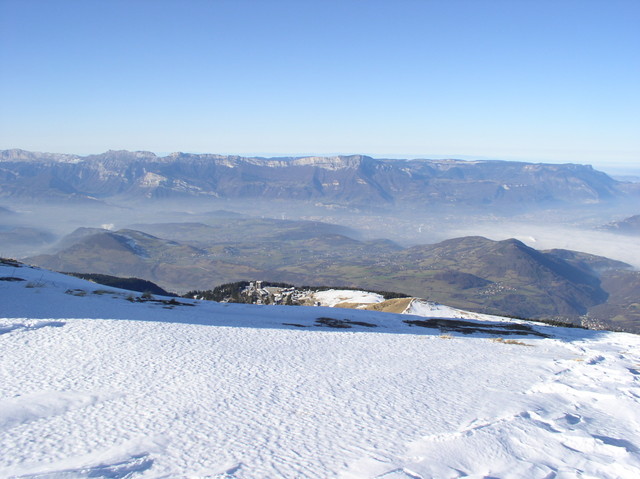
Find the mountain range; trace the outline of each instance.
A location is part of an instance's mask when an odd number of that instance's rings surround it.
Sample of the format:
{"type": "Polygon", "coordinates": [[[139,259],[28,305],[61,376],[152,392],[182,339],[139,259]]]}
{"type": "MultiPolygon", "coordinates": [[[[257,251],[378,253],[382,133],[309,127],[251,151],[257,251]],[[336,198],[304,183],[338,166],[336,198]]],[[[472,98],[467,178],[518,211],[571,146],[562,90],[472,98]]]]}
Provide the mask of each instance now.
{"type": "Polygon", "coordinates": [[[515,239],[496,241],[481,237],[460,237],[429,245],[404,247],[387,240],[361,241],[348,236],[348,228],[315,222],[244,218],[220,218],[210,224],[197,223],[133,225],[129,228],[114,231],[82,228],[63,239],[50,253],[29,257],[26,262],[59,271],[143,278],[171,291],[207,290],[224,283],[247,280],[279,281],[298,285],[339,286],[398,292],[480,312],[532,318],[561,318],[615,321],[617,326],[633,329],[640,325],[640,311],[635,305],[634,297],[640,292],[640,278],[628,264],[598,256],[566,250],[538,251],[515,239]]]}
{"type": "Polygon", "coordinates": [[[623,198],[640,193],[640,185],[617,181],[590,166],[575,164],[552,164],[494,161],[376,159],[361,155],[321,157],[260,158],[203,154],[174,153],[162,158],[150,152],[109,151],[98,155],[81,156],[65,154],[38,153],[15,149],[0,151],[0,198],[39,200],[65,200],[88,201],[183,198],[270,199],[303,201],[329,207],[344,205],[370,209],[397,206],[462,205],[469,207],[492,205],[514,206],[519,205],[591,204],[623,198]]]}
{"type": "MultiPolygon", "coordinates": [[[[640,281],[627,264],[592,255],[564,250],[538,251],[517,240],[490,241],[472,230],[474,218],[481,217],[490,230],[492,218],[525,212],[519,217],[534,223],[550,216],[560,226],[573,222],[588,224],[591,231],[597,218],[612,218],[612,211],[632,211],[640,193],[640,184],[618,181],[586,165],[491,161],[378,159],[362,156],[265,158],[181,153],[159,156],[149,152],[110,151],[90,156],[0,150],[0,197],[7,206],[0,206],[0,239],[4,249],[30,262],[59,271],[142,278],[171,291],[208,290],[225,283],[256,279],[297,284],[359,287],[410,294],[481,312],[536,318],[568,317],[613,321],[619,326],[634,329],[640,322],[640,307],[635,299],[640,289],[640,281]],[[341,226],[315,221],[278,220],[257,215],[303,217],[333,221],[334,212],[341,226]],[[399,242],[408,233],[414,246],[409,247],[384,239],[361,240],[361,233],[373,239],[389,233],[399,242]],[[432,244],[418,244],[423,225],[434,236],[432,244]],[[81,227],[52,246],[56,234],[68,234],[71,224],[103,227],[81,227]],[[463,234],[439,233],[440,219],[463,234]],[[252,217],[211,209],[223,207],[248,212],[252,217]],[[51,228],[59,218],[63,224],[50,231],[42,228],[51,228]],[[161,208],[156,200],[168,200],[161,208]]],[[[635,223],[633,217],[608,229],[630,233],[635,223]]]]}

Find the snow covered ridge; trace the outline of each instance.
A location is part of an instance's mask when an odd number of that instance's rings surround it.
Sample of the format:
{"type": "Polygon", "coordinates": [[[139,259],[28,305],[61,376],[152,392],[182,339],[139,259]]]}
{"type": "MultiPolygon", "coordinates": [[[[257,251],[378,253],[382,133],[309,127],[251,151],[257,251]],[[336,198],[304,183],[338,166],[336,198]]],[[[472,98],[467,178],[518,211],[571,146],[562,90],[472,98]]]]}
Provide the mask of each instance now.
{"type": "Polygon", "coordinates": [[[636,478],[640,467],[640,336],[622,333],[556,328],[493,317],[447,317],[443,306],[413,303],[415,316],[351,309],[260,306],[148,297],[9,262],[0,264],[0,477],[40,479],[79,477],[118,478],[424,478],[492,477],[509,478],[636,478]]]}

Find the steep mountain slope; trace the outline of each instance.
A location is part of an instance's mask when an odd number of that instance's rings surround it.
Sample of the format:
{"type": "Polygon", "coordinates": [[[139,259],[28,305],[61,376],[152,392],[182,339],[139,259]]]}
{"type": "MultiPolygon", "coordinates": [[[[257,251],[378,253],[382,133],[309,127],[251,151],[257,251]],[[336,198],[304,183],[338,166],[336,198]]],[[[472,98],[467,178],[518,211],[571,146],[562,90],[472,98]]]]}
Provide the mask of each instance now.
{"type": "Polygon", "coordinates": [[[462,205],[468,208],[491,204],[511,206],[519,204],[534,205],[599,203],[631,194],[617,181],[589,166],[569,164],[560,165],[491,161],[433,160],[386,160],[357,155],[350,156],[264,159],[207,154],[199,155],[179,153],[160,158],[149,152],[112,151],[87,157],[33,153],[20,150],[0,150],[0,196],[14,198],[83,198],[89,200],[101,199],[166,198],[194,197],[205,198],[254,198],[304,201],[327,205],[335,204],[356,206],[368,209],[382,208],[392,205],[462,205]]]}
{"type": "Polygon", "coordinates": [[[439,308],[414,310],[415,316],[329,308],[234,305],[169,298],[142,299],[139,295],[0,260],[0,449],[0,476],[19,478],[72,477],[133,478],[190,477],[244,479],[271,477],[343,477],[347,478],[418,477],[514,477],[530,479],[563,475],[605,478],[633,477],[640,467],[637,431],[640,427],[638,371],[640,336],[551,327],[439,308]],[[466,331],[446,330],[447,319],[466,331]]]}
{"type": "Polygon", "coordinates": [[[632,268],[629,264],[601,256],[563,249],[544,250],[543,253],[553,256],[568,262],[573,266],[587,273],[598,275],[608,271],[627,270],[632,268]]]}
{"type": "Polygon", "coordinates": [[[589,316],[595,318],[604,318],[610,321],[614,327],[618,327],[628,331],[636,332],[640,332],[640,272],[629,270],[614,270],[603,273],[601,277],[601,282],[602,286],[609,294],[609,299],[607,303],[593,306],[589,310],[589,316]]]}
{"type": "Polygon", "coordinates": [[[480,237],[465,237],[445,241],[434,245],[412,247],[398,254],[396,260],[401,269],[388,279],[409,277],[414,284],[402,291],[457,305],[489,312],[501,311],[506,314],[534,317],[553,316],[573,316],[586,313],[588,307],[606,301],[607,295],[600,287],[598,278],[578,269],[562,259],[537,251],[516,240],[493,241],[480,237]]]}

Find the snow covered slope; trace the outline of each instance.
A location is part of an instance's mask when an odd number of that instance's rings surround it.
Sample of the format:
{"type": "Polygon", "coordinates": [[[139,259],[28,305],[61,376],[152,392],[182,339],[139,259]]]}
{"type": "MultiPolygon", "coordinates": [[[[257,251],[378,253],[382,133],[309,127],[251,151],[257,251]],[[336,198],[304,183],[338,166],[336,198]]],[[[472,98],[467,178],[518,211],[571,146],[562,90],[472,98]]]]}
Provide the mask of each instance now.
{"type": "Polygon", "coordinates": [[[152,299],[38,269],[0,263],[0,477],[37,478],[368,478],[636,478],[640,471],[640,337],[635,335],[549,327],[449,310],[442,306],[412,304],[414,316],[330,308],[236,305],[167,298],[152,299]]]}
{"type": "Polygon", "coordinates": [[[328,306],[333,307],[341,303],[346,303],[369,304],[378,303],[384,301],[384,297],[379,294],[364,291],[332,289],[333,290],[321,291],[317,291],[312,294],[312,300],[318,302],[323,306],[328,306]]]}

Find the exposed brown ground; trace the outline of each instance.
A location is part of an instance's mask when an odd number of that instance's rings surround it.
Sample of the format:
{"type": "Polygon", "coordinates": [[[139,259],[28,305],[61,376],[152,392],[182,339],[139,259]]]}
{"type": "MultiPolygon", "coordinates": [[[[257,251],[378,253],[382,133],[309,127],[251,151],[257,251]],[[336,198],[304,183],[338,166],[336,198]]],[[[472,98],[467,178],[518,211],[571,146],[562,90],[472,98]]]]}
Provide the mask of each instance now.
{"type": "Polygon", "coordinates": [[[383,312],[387,312],[400,314],[404,312],[415,298],[396,298],[373,304],[344,302],[337,304],[335,307],[354,309],[358,308],[368,310],[383,312]]]}

